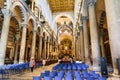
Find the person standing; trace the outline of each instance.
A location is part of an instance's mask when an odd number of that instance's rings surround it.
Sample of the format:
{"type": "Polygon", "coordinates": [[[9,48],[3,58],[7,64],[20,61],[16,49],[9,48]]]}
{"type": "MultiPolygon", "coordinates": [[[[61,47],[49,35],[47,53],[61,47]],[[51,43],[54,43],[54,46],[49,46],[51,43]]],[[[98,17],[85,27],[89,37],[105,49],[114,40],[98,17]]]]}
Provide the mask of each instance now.
{"type": "Polygon", "coordinates": [[[44,67],[46,63],[46,60],[44,59],[42,60],[43,66],[44,67]]]}
{"type": "Polygon", "coordinates": [[[30,62],[30,65],[29,65],[31,69],[31,71],[32,73],[35,66],[35,60],[32,58],[30,62]]]}

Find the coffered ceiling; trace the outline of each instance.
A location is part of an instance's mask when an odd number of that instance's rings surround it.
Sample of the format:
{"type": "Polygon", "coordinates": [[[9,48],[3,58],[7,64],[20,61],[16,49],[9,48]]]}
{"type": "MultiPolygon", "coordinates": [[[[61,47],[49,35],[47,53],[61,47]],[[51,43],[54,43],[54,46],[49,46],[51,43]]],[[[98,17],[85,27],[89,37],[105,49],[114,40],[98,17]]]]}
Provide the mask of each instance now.
{"type": "Polygon", "coordinates": [[[76,1],[72,0],[48,0],[48,2],[53,13],[56,12],[60,12],[73,11],[74,9],[74,2],[76,1]]]}

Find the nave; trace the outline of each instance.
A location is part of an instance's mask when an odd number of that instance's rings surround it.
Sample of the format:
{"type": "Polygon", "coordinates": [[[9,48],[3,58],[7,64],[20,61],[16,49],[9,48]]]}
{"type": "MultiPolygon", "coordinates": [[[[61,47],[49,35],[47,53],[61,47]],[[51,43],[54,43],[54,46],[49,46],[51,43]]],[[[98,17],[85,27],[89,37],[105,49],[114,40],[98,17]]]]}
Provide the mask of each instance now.
{"type": "MultiPolygon", "coordinates": [[[[33,80],[33,76],[40,76],[40,74],[45,72],[46,71],[52,71],[52,68],[56,65],[60,63],[54,63],[56,64],[52,64],[48,66],[42,67],[42,66],[38,68],[34,68],[36,69],[32,72],[29,71],[31,70],[25,71],[23,71],[22,74],[18,74],[12,75],[9,77],[11,78],[7,80],[33,80]]],[[[116,75],[111,75],[111,77],[110,75],[108,79],[107,77],[107,80],[120,80],[119,76],[120,78],[120,76],[116,75]]],[[[101,74],[99,72],[96,73],[101,74]]],[[[87,69],[90,70],[90,69],[91,68],[87,69]]],[[[37,79],[36,78],[36,80],[37,80],[37,79]]],[[[63,80],[64,80],[64,79],[63,78],[63,80]]],[[[74,78],[74,80],[75,80],[75,79],[74,78]]]]}
{"type": "MultiPolygon", "coordinates": [[[[120,0],[0,0],[0,74],[1,78],[7,77],[8,74],[11,80],[13,75],[17,79],[18,75],[22,77],[22,75],[26,74],[31,74],[29,69],[30,67],[32,72],[34,66],[40,68],[35,68],[34,72],[38,72],[35,70],[40,69],[39,74],[40,75],[41,69],[46,70],[41,67],[46,60],[46,64],[45,68],[50,65],[55,63],[59,60],[68,61],[72,62],[73,61],[81,61],[88,65],[90,69],[100,73],[104,73],[108,68],[109,78],[113,75],[119,76],[120,72],[120,48],[119,50],[120,44],[120,7],[120,0]],[[102,58],[104,58],[105,62],[102,62],[102,58]]],[[[32,75],[31,80],[34,76],[36,75],[32,75]]]]}

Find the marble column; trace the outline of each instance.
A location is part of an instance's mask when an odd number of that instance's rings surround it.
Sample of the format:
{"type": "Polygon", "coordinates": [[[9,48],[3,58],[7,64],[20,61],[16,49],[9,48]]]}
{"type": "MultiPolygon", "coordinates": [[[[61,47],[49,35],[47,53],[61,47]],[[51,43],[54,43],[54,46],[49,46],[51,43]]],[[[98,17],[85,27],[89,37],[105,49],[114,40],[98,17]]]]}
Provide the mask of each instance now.
{"type": "Polygon", "coordinates": [[[36,31],[34,29],[33,32],[32,45],[31,54],[31,58],[34,58],[35,60],[35,56],[36,44],[36,31]]]}
{"type": "Polygon", "coordinates": [[[15,47],[15,54],[14,59],[14,63],[15,65],[18,61],[17,62],[18,52],[19,41],[19,37],[17,35],[16,40],[15,44],[16,42],[15,47]]]}
{"type": "Polygon", "coordinates": [[[80,26],[78,27],[80,31],[80,51],[81,59],[84,63],[85,60],[84,59],[84,42],[83,38],[84,40],[83,31],[83,26],[80,26]]]}
{"type": "Polygon", "coordinates": [[[79,37],[76,37],[76,58],[79,59],[80,59],[79,55],[80,56],[79,52],[80,54],[79,45],[79,37]]]}
{"type": "Polygon", "coordinates": [[[116,59],[120,58],[120,48],[119,50],[120,46],[120,3],[119,5],[120,1],[120,0],[104,0],[105,2],[106,13],[107,17],[108,29],[109,39],[111,52],[112,58],[112,62],[114,70],[114,73],[118,73],[118,71],[116,59]],[[111,11],[112,10],[114,11],[111,11]]]}
{"type": "Polygon", "coordinates": [[[49,47],[50,51],[50,54],[49,55],[51,59],[52,51],[52,44],[50,40],[50,46],[49,44],[50,49],[49,47]]]}
{"type": "Polygon", "coordinates": [[[47,47],[47,58],[49,58],[49,53],[50,55],[49,48],[50,43],[48,38],[47,47]]]}
{"type": "Polygon", "coordinates": [[[40,56],[41,59],[42,57],[42,35],[40,35],[40,37],[39,42],[40,40],[39,44],[39,48],[38,53],[40,56]]]}
{"type": "Polygon", "coordinates": [[[100,56],[105,57],[105,53],[104,44],[103,37],[104,31],[103,33],[103,28],[101,28],[100,31],[100,43],[101,51],[102,55],[100,56]]]}
{"type": "Polygon", "coordinates": [[[24,59],[25,51],[26,39],[26,34],[27,28],[27,24],[22,24],[22,36],[20,49],[19,62],[20,63],[24,63],[24,59]]]}
{"type": "Polygon", "coordinates": [[[28,53],[29,55],[28,50],[29,41],[30,40],[26,39],[26,45],[25,56],[25,61],[28,62],[27,60],[28,58],[28,53]]]}
{"type": "Polygon", "coordinates": [[[4,62],[6,51],[7,42],[8,36],[9,31],[10,19],[12,15],[12,12],[10,10],[6,9],[2,9],[2,11],[4,15],[4,19],[2,27],[1,35],[0,44],[0,65],[4,65],[4,62]]]}
{"type": "Polygon", "coordinates": [[[44,54],[43,52],[44,55],[45,60],[46,58],[46,39],[44,39],[44,54]]]}
{"type": "Polygon", "coordinates": [[[97,25],[96,21],[95,8],[95,0],[89,0],[89,4],[88,8],[89,14],[90,28],[90,32],[91,42],[92,51],[93,63],[93,70],[98,71],[100,71],[100,49],[98,36],[97,25]]]}
{"type": "Polygon", "coordinates": [[[77,55],[79,60],[82,60],[81,51],[81,41],[80,43],[81,39],[80,36],[80,32],[79,32],[77,44],[78,46],[77,45],[78,51],[78,55],[77,55]]]}
{"type": "Polygon", "coordinates": [[[14,47],[12,47],[10,51],[10,57],[8,57],[12,60],[14,56],[14,47]]]}
{"type": "Polygon", "coordinates": [[[88,31],[87,20],[87,16],[83,16],[82,18],[83,22],[83,27],[84,41],[84,45],[85,59],[85,63],[89,65],[91,64],[90,61],[90,52],[89,48],[90,50],[89,45],[89,40],[88,31]]]}
{"type": "Polygon", "coordinates": [[[72,51],[73,49],[72,53],[75,58],[75,37],[73,35],[72,42],[72,51]]]}

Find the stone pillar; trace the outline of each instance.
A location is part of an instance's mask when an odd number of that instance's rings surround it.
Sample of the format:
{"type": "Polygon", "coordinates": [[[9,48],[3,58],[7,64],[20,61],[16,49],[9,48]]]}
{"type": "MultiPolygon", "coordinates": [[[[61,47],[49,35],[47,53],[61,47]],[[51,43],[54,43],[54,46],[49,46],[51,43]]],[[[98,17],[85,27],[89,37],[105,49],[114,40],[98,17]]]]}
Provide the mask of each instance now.
{"type": "Polygon", "coordinates": [[[120,4],[119,6],[120,0],[105,0],[105,5],[107,18],[108,28],[109,37],[110,45],[111,52],[112,58],[112,62],[114,70],[114,73],[118,73],[118,71],[116,59],[119,58],[120,58],[120,48],[119,50],[120,46],[120,4]],[[110,11],[113,10],[115,11],[110,11]]]}
{"type": "Polygon", "coordinates": [[[10,57],[9,57],[12,61],[14,53],[14,48],[11,48],[10,53],[10,57]]]}
{"type": "Polygon", "coordinates": [[[75,37],[73,35],[72,42],[72,50],[74,51],[72,51],[74,58],[75,56],[75,37]]]}
{"type": "Polygon", "coordinates": [[[83,38],[84,40],[83,31],[83,26],[80,26],[78,27],[80,31],[80,50],[81,58],[83,62],[85,61],[84,58],[85,60],[84,53],[84,42],[83,38]]]}
{"type": "Polygon", "coordinates": [[[6,51],[7,42],[9,30],[10,19],[12,15],[12,12],[11,11],[7,9],[3,9],[2,11],[4,15],[4,19],[2,27],[1,35],[0,44],[0,65],[4,65],[4,62],[6,51]]]}
{"type": "Polygon", "coordinates": [[[33,33],[32,44],[31,57],[31,58],[35,58],[35,54],[36,46],[36,31],[34,29],[33,33]]]}
{"type": "Polygon", "coordinates": [[[89,36],[87,23],[88,17],[88,13],[87,2],[85,0],[84,2],[83,5],[84,3],[83,8],[82,18],[83,24],[83,28],[84,42],[84,47],[85,59],[85,63],[89,65],[91,64],[90,61],[90,50],[89,46],[90,48],[89,43],[89,36]]]}
{"type": "Polygon", "coordinates": [[[14,63],[14,64],[18,62],[17,60],[18,52],[19,39],[18,35],[16,38],[15,50],[14,63]]]}
{"type": "Polygon", "coordinates": [[[75,38],[75,57],[77,60],[77,40],[75,38]]]}
{"type": "Polygon", "coordinates": [[[80,43],[81,39],[80,36],[80,31],[79,33],[77,42],[78,54],[77,55],[79,60],[82,60],[81,51],[81,41],[80,43]]]}
{"type": "Polygon", "coordinates": [[[23,24],[22,27],[22,36],[21,43],[20,52],[19,59],[19,63],[23,63],[24,61],[25,50],[26,40],[26,34],[27,28],[27,24],[23,24]]]}
{"type": "Polygon", "coordinates": [[[89,40],[88,31],[87,20],[87,16],[83,16],[82,18],[83,22],[83,27],[84,41],[84,48],[85,56],[85,60],[86,64],[90,65],[90,52],[89,48],[90,50],[89,45],[89,40]]]}
{"type": "Polygon", "coordinates": [[[76,38],[75,45],[75,53],[76,59],[78,59],[77,52],[78,54],[77,47],[78,47],[77,44],[77,40],[76,38]]]}
{"type": "Polygon", "coordinates": [[[95,0],[89,0],[89,4],[88,8],[89,14],[90,28],[91,44],[92,50],[93,64],[93,70],[98,71],[100,71],[100,50],[98,36],[97,26],[95,12],[95,5],[94,7],[95,3],[95,0]]]}
{"type": "Polygon", "coordinates": [[[44,49],[43,54],[45,55],[42,57],[46,59],[46,37],[44,40],[44,49]]]}
{"type": "Polygon", "coordinates": [[[40,39],[38,40],[40,40],[39,44],[39,48],[38,53],[40,56],[41,59],[42,57],[42,35],[40,35],[40,39]]]}
{"type": "Polygon", "coordinates": [[[49,44],[51,45],[49,45],[50,49],[49,47],[50,53],[49,55],[51,59],[52,51],[52,45],[51,40],[49,44]]]}
{"type": "Polygon", "coordinates": [[[50,55],[49,49],[50,43],[48,38],[47,49],[47,58],[49,58],[49,53],[50,55]]]}
{"type": "Polygon", "coordinates": [[[103,33],[103,28],[101,28],[100,31],[100,45],[101,49],[102,57],[105,57],[105,53],[104,44],[103,37],[104,31],[103,33]]]}
{"type": "Polygon", "coordinates": [[[26,45],[25,56],[25,61],[28,62],[27,60],[28,58],[28,53],[29,55],[28,50],[29,41],[30,40],[26,39],[26,45]]]}

